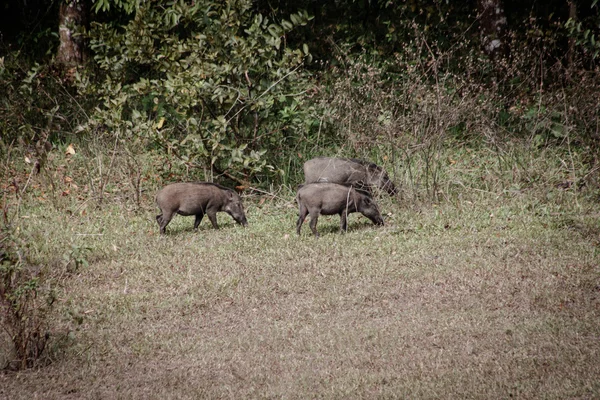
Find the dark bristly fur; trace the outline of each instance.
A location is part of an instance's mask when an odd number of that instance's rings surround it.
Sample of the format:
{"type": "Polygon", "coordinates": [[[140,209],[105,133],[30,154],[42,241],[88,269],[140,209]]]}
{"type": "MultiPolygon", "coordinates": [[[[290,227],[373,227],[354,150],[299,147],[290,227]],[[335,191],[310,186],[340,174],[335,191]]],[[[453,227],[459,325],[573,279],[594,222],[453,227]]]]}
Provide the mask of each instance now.
{"type": "Polygon", "coordinates": [[[332,183],[313,183],[309,184],[300,185],[297,194],[297,201],[299,208],[299,217],[297,223],[297,234],[300,235],[301,227],[308,214],[311,218],[309,226],[315,236],[319,236],[316,227],[319,215],[330,215],[339,214],[341,219],[340,224],[340,228],[343,233],[347,228],[347,215],[354,212],[360,212],[372,221],[375,225],[384,225],[383,219],[375,202],[367,195],[356,190],[351,186],[343,185],[332,183]]]}
{"type": "Polygon", "coordinates": [[[364,160],[354,159],[323,157],[319,157],[306,161],[304,164],[305,183],[328,182],[342,184],[351,184],[358,188],[363,187],[369,189],[375,187],[385,191],[392,196],[397,194],[397,189],[385,171],[380,167],[373,163],[364,160]]]}
{"type": "Polygon", "coordinates": [[[162,213],[157,215],[156,219],[159,225],[161,234],[166,233],[166,227],[176,213],[185,216],[195,215],[194,229],[197,229],[205,214],[208,216],[214,228],[218,229],[216,214],[218,212],[225,212],[232,216],[235,221],[244,226],[248,226],[241,199],[233,190],[217,184],[206,182],[197,182],[195,183],[175,183],[166,186],[157,193],[156,198],[156,202],[162,213]]]}

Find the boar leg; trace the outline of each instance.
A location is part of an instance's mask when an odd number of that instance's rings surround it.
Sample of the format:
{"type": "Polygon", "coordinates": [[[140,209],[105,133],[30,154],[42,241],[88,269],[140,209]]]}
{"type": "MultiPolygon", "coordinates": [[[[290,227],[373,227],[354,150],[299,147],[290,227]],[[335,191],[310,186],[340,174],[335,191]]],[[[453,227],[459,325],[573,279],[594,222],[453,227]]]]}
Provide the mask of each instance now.
{"type": "Polygon", "coordinates": [[[311,213],[311,220],[309,225],[311,229],[311,230],[315,236],[315,237],[319,237],[319,234],[316,228],[316,227],[318,220],[319,213],[311,213]]]}
{"type": "Polygon", "coordinates": [[[299,203],[299,217],[297,223],[297,234],[300,235],[300,233],[302,225],[308,214],[308,211],[306,207],[301,203],[299,203]]]}
{"type": "Polygon", "coordinates": [[[209,212],[207,213],[209,218],[214,228],[215,229],[219,229],[217,223],[217,221],[216,212],[209,212]]]}
{"type": "Polygon", "coordinates": [[[156,216],[157,223],[159,224],[160,232],[161,234],[164,233],[162,227],[161,228],[162,222],[162,214],[160,214],[156,216]]]}
{"type": "Polygon", "coordinates": [[[199,225],[201,222],[204,216],[204,214],[205,213],[201,212],[195,215],[194,230],[197,230],[199,225]]]}
{"type": "Polygon", "coordinates": [[[169,212],[158,215],[156,218],[160,228],[160,234],[165,234],[166,232],[166,227],[169,223],[172,218],[174,213],[167,213],[169,212]]]}
{"type": "Polygon", "coordinates": [[[348,209],[344,210],[340,213],[340,227],[341,233],[343,233],[347,232],[347,219],[348,209]]]}

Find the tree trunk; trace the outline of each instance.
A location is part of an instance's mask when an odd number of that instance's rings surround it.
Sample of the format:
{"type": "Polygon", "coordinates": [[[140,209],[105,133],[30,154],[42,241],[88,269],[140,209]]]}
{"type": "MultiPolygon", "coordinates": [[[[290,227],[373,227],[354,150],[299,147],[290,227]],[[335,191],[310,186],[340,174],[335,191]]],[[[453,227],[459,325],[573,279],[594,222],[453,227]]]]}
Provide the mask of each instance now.
{"type": "Polygon", "coordinates": [[[502,0],[478,0],[478,6],[480,25],[480,34],[484,52],[491,58],[494,59],[507,56],[509,51],[509,47],[505,36],[507,25],[507,19],[506,19],[502,0]]]}
{"type": "Polygon", "coordinates": [[[61,0],[59,14],[59,35],[60,43],[57,54],[56,61],[58,65],[68,68],[79,66],[84,63],[86,56],[86,52],[84,38],[82,35],[86,26],[88,14],[88,0],[61,0]]]}

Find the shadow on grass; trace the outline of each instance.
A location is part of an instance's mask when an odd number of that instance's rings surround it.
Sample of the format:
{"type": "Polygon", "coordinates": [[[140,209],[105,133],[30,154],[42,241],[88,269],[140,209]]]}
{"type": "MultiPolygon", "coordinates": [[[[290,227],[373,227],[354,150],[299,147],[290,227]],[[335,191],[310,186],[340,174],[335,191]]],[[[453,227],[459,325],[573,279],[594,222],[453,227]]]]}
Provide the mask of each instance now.
{"type": "MultiPolygon", "coordinates": [[[[340,235],[340,223],[339,219],[332,218],[332,219],[326,221],[322,221],[322,217],[320,217],[317,226],[317,230],[321,236],[332,234],[340,235]]],[[[367,220],[361,220],[359,221],[349,222],[347,226],[347,231],[343,233],[350,233],[358,231],[364,231],[382,228],[375,225],[371,222],[367,220]]],[[[302,226],[301,236],[305,235],[307,231],[311,236],[313,235],[309,225],[310,218],[309,216],[302,226]]]]}
{"type": "MultiPolygon", "coordinates": [[[[243,229],[240,225],[232,221],[232,222],[219,223],[219,228],[217,231],[210,222],[206,223],[203,221],[200,225],[197,230],[193,230],[193,223],[189,225],[185,224],[177,224],[172,227],[171,225],[167,226],[166,231],[166,235],[170,235],[197,234],[210,234],[210,232],[213,232],[238,228],[243,229]]],[[[157,230],[158,232],[158,225],[157,230]]]]}

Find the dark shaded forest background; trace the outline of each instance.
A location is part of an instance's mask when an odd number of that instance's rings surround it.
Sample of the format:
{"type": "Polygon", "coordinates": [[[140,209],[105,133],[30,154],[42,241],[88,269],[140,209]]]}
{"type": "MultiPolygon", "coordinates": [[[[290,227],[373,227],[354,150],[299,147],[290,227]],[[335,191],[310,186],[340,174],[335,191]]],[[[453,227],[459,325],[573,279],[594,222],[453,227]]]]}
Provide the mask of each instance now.
{"type": "Polygon", "coordinates": [[[12,146],[31,146],[40,141],[56,146],[73,144],[93,152],[106,149],[131,156],[152,152],[165,160],[164,165],[176,165],[193,177],[211,180],[218,176],[245,186],[288,183],[308,155],[327,153],[362,156],[379,161],[402,159],[420,148],[435,153],[436,146],[486,142],[494,144],[521,138],[536,146],[568,144],[585,148],[591,170],[597,165],[598,132],[598,38],[600,18],[596,1],[509,1],[505,0],[451,1],[187,1],[157,2],[109,0],[77,1],[5,1],[0,18],[2,153],[12,146]]]}
{"type": "MultiPolygon", "coordinates": [[[[205,0],[154,1],[134,0],[7,0],[0,4],[0,191],[2,195],[0,234],[0,306],[20,364],[12,368],[34,367],[48,341],[46,314],[55,300],[52,285],[63,280],[62,269],[36,261],[34,245],[45,240],[19,231],[21,207],[49,203],[62,215],[84,215],[86,202],[99,207],[111,201],[148,214],[155,188],[172,181],[205,180],[236,187],[240,192],[288,198],[302,180],[302,164],[317,155],[366,158],[383,166],[400,189],[399,206],[429,205],[446,201],[454,205],[482,193],[497,199],[529,192],[541,204],[552,201],[552,190],[584,195],[595,205],[600,197],[600,69],[600,14],[597,0],[479,0],[473,1],[301,0],[297,1],[205,0]]],[[[64,255],[67,273],[86,264],[90,249],[74,244],[64,255]]]]}

